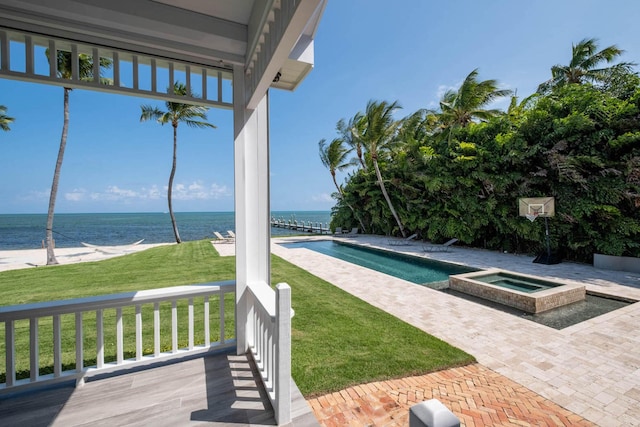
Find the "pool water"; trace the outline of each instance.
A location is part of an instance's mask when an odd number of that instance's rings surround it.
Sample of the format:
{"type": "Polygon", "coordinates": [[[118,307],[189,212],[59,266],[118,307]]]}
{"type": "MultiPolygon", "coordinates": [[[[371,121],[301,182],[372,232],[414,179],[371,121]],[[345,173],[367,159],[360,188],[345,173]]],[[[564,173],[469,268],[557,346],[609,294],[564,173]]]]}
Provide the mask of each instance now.
{"type": "Polygon", "coordinates": [[[525,279],[520,276],[513,275],[502,272],[493,274],[474,277],[475,280],[509,289],[527,293],[531,293],[552,288],[559,286],[558,285],[548,281],[538,280],[531,278],[527,278],[525,279]]]}
{"type": "Polygon", "coordinates": [[[556,308],[545,312],[534,314],[528,313],[518,309],[450,289],[444,289],[443,292],[461,298],[511,314],[521,318],[559,330],[568,327],[621,308],[628,306],[631,302],[611,298],[587,293],[585,300],[556,308]]]}
{"type": "Polygon", "coordinates": [[[392,252],[357,246],[326,240],[289,243],[281,243],[281,245],[290,248],[305,248],[396,277],[418,284],[425,284],[448,281],[449,275],[472,272],[478,270],[467,267],[404,255],[392,252]]]}

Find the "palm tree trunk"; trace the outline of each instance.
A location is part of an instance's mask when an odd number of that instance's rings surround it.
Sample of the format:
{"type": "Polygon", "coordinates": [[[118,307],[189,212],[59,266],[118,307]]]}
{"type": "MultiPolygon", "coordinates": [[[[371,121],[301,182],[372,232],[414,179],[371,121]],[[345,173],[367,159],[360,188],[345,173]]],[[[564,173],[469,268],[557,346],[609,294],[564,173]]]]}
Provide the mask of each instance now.
{"type": "Polygon", "coordinates": [[[356,149],[356,153],[363,170],[365,170],[367,169],[363,159],[362,147],[359,145],[357,145],[356,149]]]}
{"type": "Polygon", "coordinates": [[[177,161],[177,125],[174,125],[173,128],[174,132],[173,145],[173,161],[168,186],[168,206],[169,212],[171,219],[174,233],[177,244],[181,243],[176,221],[173,211],[172,206],[172,192],[173,182],[175,174],[177,161]]]}
{"type": "Polygon", "coordinates": [[[385,187],[382,178],[377,161],[372,155],[373,163],[378,181],[380,187],[384,197],[389,207],[391,212],[395,219],[398,225],[403,238],[407,236],[406,235],[402,224],[392,204],[385,187]]]}
{"type": "Polygon", "coordinates": [[[352,212],[354,216],[358,221],[364,234],[365,232],[366,234],[366,229],[361,219],[357,214],[355,210],[344,198],[344,194],[342,190],[338,184],[337,183],[334,170],[331,172],[334,184],[336,187],[343,201],[345,202],[352,212]]]}
{"type": "Polygon", "coordinates": [[[59,150],[52,183],[48,208],[48,212],[46,228],[46,233],[47,265],[55,265],[59,263],[55,257],[53,237],[53,224],[55,204],[58,190],[60,174],[66,147],[69,118],[69,88],[64,88],[64,110],[63,126],[59,150]]]}

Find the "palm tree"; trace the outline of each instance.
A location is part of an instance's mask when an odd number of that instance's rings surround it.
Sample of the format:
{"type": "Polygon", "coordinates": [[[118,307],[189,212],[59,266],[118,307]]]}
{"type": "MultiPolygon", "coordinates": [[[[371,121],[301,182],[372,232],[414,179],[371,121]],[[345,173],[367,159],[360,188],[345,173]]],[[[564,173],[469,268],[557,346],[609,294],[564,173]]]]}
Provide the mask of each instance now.
{"type": "Polygon", "coordinates": [[[497,89],[497,80],[491,80],[477,81],[478,69],[475,69],[467,76],[458,90],[449,90],[443,96],[440,102],[440,106],[441,112],[440,117],[443,127],[450,129],[454,127],[465,127],[475,120],[485,121],[495,116],[502,114],[502,111],[497,109],[486,109],[487,105],[499,98],[511,95],[512,91],[497,89]]]}
{"type": "Polygon", "coordinates": [[[352,162],[346,161],[350,151],[344,147],[343,140],[339,138],[335,138],[327,145],[325,138],[319,141],[319,153],[323,165],[329,169],[335,186],[341,199],[345,202],[352,212],[354,216],[359,222],[362,230],[366,233],[366,230],[362,221],[352,206],[345,200],[342,186],[338,185],[336,178],[336,170],[343,170],[351,166],[352,162]]]}
{"type": "Polygon", "coordinates": [[[4,131],[9,131],[10,129],[9,124],[11,124],[15,119],[6,115],[7,109],[8,108],[0,104],[0,128],[4,131]]]}
{"type": "MultiPolygon", "coordinates": [[[[73,90],[69,87],[64,87],[63,108],[63,126],[59,149],[50,194],[46,230],[47,265],[51,265],[58,264],[54,251],[53,236],[53,222],[55,205],[60,177],[60,173],[66,147],[69,121],[69,93],[73,90]]],[[[70,80],[72,76],[72,56],[71,52],[58,50],[56,54],[56,68],[58,77],[64,79],[70,80]]],[[[94,77],[93,67],[94,61],[92,56],[84,54],[79,54],[76,63],[78,67],[78,74],[81,80],[93,81],[94,77]]],[[[112,63],[110,59],[99,57],[100,72],[111,67],[112,63]]],[[[111,81],[100,76],[101,83],[107,84],[111,81]]],[[[45,53],[49,61],[51,60],[48,48],[45,53]]]]}
{"type": "MultiPolygon", "coordinates": [[[[155,120],[162,125],[170,123],[173,128],[173,158],[172,167],[169,179],[167,196],[169,213],[171,218],[176,243],[181,243],[181,241],[172,207],[172,192],[173,182],[176,170],[177,158],[177,131],[179,123],[184,122],[188,127],[203,128],[216,128],[216,126],[207,122],[206,112],[208,107],[165,101],[166,111],[162,111],[156,107],[145,105],[141,106],[142,113],[140,119],[141,123],[148,120],[155,120]]],[[[173,90],[174,95],[195,97],[183,83],[175,82],[173,88],[168,88],[168,92],[173,90]]]]}
{"type": "Polygon", "coordinates": [[[636,64],[623,62],[608,67],[598,68],[603,62],[610,63],[625,52],[614,45],[610,46],[598,51],[598,40],[593,38],[589,39],[585,38],[576,44],[572,45],[572,56],[569,65],[555,65],[551,68],[552,78],[538,86],[538,93],[547,93],[553,88],[573,83],[578,84],[582,84],[586,82],[599,83],[605,82],[610,74],[616,71],[631,72],[631,67],[636,64]]]}
{"type": "Polygon", "coordinates": [[[357,113],[354,117],[350,119],[348,123],[343,119],[339,120],[336,127],[338,131],[342,136],[343,141],[349,146],[351,147],[351,151],[355,150],[357,158],[352,161],[353,165],[359,163],[362,169],[366,170],[366,165],[363,156],[363,149],[361,141],[353,136],[354,134],[353,129],[361,123],[363,123],[361,113],[357,113]]]}
{"type": "Polygon", "coordinates": [[[382,193],[393,216],[403,237],[406,237],[403,225],[390,199],[380,171],[378,162],[381,152],[387,149],[394,139],[398,125],[392,116],[393,112],[397,109],[401,108],[396,101],[390,104],[385,101],[377,102],[370,100],[367,105],[365,114],[360,116],[360,118],[351,129],[354,137],[365,147],[376,173],[377,181],[380,187],[382,193]]]}

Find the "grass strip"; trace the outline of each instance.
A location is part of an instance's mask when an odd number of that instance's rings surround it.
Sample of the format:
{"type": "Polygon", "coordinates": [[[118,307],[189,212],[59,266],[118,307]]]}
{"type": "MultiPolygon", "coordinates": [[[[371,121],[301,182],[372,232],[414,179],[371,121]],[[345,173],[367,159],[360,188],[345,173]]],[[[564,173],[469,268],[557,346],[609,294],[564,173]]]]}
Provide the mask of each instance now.
{"type": "MultiPolygon", "coordinates": [[[[272,283],[286,282],[292,287],[292,304],[296,314],[292,322],[292,375],[303,394],[309,397],[343,389],[352,385],[419,374],[475,362],[472,356],[372,306],[276,256],[272,256],[272,283]]],[[[233,279],[235,275],[235,258],[219,256],[208,240],[159,247],[103,261],[0,272],[0,291],[3,295],[2,306],[99,295],[233,279]]],[[[29,349],[28,321],[16,326],[16,370],[28,377],[29,349]]],[[[41,374],[50,372],[53,358],[51,340],[51,320],[44,318],[39,321],[41,374]]],[[[74,363],[72,315],[66,320],[63,315],[63,331],[71,329],[67,344],[63,343],[63,365],[72,367],[74,363]]],[[[131,356],[135,350],[135,337],[132,322],[133,310],[125,314],[125,353],[131,356]]],[[[231,297],[225,300],[225,337],[234,336],[234,303],[231,297]]],[[[86,333],[85,365],[95,364],[95,336],[86,333]]],[[[106,326],[113,324],[115,313],[105,312],[105,343],[115,342],[114,329],[106,326]]],[[[179,321],[179,346],[186,346],[187,322],[179,321]]],[[[212,342],[217,340],[217,311],[212,310],[212,342]]],[[[115,360],[115,345],[106,344],[106,361],[115,360]]],[[[0,356],[5,354],[4,327],[0,327],[0,356]]],[[[170,334],[163,333],[162,351],[170,349],[170,334]]],[[[163,331],[169,331],[170,315],[161,315],[163,331]]],[[[153,321],[143,321],[146,336],[152,336],[153,321]]],[[[0,360],[0,381],[4,382],[4,356],[0,360]]],[[[84,323],[88,333],[92,323],[90,312],[84,323]]],[[[151,352],[152,343],[144,341],[144,353],[151,352]]],[[[143,318],[150,320],[149,307],[143,307],[143,318]]],[[[200,325],[196,324],[196,337],[202,337],[200,325]]],[[[186,315],[186,308],[179,307],[179,313],[186,315]]]]}

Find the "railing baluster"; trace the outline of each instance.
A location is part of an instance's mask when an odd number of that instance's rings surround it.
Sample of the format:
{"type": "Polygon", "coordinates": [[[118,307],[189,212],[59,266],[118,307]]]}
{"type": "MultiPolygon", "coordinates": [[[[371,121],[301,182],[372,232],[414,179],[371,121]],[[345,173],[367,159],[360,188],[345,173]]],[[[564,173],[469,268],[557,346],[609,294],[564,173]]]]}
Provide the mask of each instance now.
{"type": "Polygon", "coordinates": [[[204,340],[206,347],[210,346],[211,341],[210,338],[210,313],[209,300],[209,296],[204,296],[204,303],[204,340]]]}
{"type": "Polygon", "coordinates": [[[193,92],[191,86],[191,69],[189,65],[186,65],[185,68],[185,75],[187,94],[189,94],[190,97],[192,93],[193,92]]]}
{"type": "Polygon", "coordinates": [[[172,95],[175,94],[174,88],[175,90],[174,84],[176,83],[174,79],[175,79],[174,74],[174,63],[171,61],[169,61],[168,66],[169,89],[168,93],[172,95]]]}
{"type": "Polygon", "coordinates": [[[133,88],[135,91],[139,90],[139,63],[138,56],[133,54],[132,59],[132,70],[133,88]]]}
{"type": "Polygon", "coordinates": [[[112,62],[113,68],[113,84],[116,88],[121,86],[120,71],[120,61],[119,54],[116,50],[113,53],[113,58],[112,62]]]}
{"type": "Polygon", "coordinates": [[[155,93],[156,91],[157,93],[157,67],[156,60],[155,58],[151,58],[150,62],[151,70],[151,91],[155,93]]]}
{"type": "Polygon", "coordinates": [[[96,84],[100,84],[100,70],[101,64],[99,51],[97,47],[93,47],[95,48],[92,48],[92,71],[93,83],[96,84]]]}
{"type": "Polygon", "coordinates": [[[160,355],[160,312],[159,308],[160,306],[159,302],[155,302],[154,305],[154,356],[156,357],[160,355]]]}
{"type": "MultiPolygon", "coordinates": [[[[57,50],[56,43],[54,39],[50,39],[49,42],[48,50],[49,58],[56,58],[57,56],[57,50]]],[[[54,79],[58,77],[57,70],[57,61],[51,60],[47,62],[49,62],[49,76],[54,79]]]]}
{"type": "Polygon", "coordinates": [[[39,357],[38,334],[38,318],[33,316],[30,320],[30,381],[35,383],[38,379],[39,375],[39,357]]]}
{"type": "Polygon", "coordinates": [[[225,295],[222,289],[219,293],[219,303],[220,323],[219,321],[220,327],[220,335],[219,340],[220,344],[225,344],[225,295]]]}
{"type": "Polygon", "coordinates": [[[10,70],[10,42],[9,35],[4,31],[0,31],[0,69],[5,70],[10,70]]]}
{"type": "Polygon", "coordinates": [[[53,336],[54,376],[55,378],[60,377],[62,370],[61,344],[61,322],[60,315],[53,315],[53,336]]]}
{"type": "Polygon", "coordinates": [[[194,315],[193,298],[189,298],[188,301],[188,349],[193,351],[194,343],[194,315]]]}
{"type": "Polygon", "coordinates": [[[208,97],[207,90],[207,84],[208,86],[207,77],[207,71],[204,67],[202,70],[202,98],[203,100],[207,100],[207,95],[208,97]]]}
{"type": "Polygon", "coordinates": [[[135,309],[136,331],[135,330],[136,340],[136,360],[141,360],[143,355],[142,336],[142,312],[140,304],[136,304],[135,309]]]}
{"type": "Polygon", "coordinates": [[[31,36],[25,36],[25,66],[26,74],[30,75],[34,75],[34,52],[33,41],[31,36]]]}
{"type": "Polygon", "coordinates": [[[14,320],[6,320],[5,323],[5,345],[6,381],[6,386],[9,387],[13,386],[15,381],[15,355],[14,320]]]}
{"type": "Polygon", "coordinates": [[[76,371],[79,375],[83,371],[84,367],[83,336],[83,325],[82,312],[75,312],[76,346],[76,371]]]}
{"type": "Polygon", "coordinates": [[[74,42],[71,46],[71,79],[73,82],[77,82],[80,80],[79,59],[78,46],[74,42]]]}
{"type": "Polygon", "coordinates": [[[172,316],[172,326],[171,330],[172,336],[172,352],[175,353],[178,351],[178,333],[177,328],[178,330],[177,311],[177,301],[174,299],[172,302],[171,312],[172,316]]]}
{"type": "Polygon", "coordinates": [[[96,312],[96,367],[99,369],[103,368],[104,364],[104,341],[103,318],[103,310],[99,308],[96,312]]]}
{"type": "Polygon", "coordinates": [[[116,340],[117,362],[118,365],[122,364],[124,359],[123,338],[123,327],[122,310],[121,306],[116,309],[116,340]]]}

